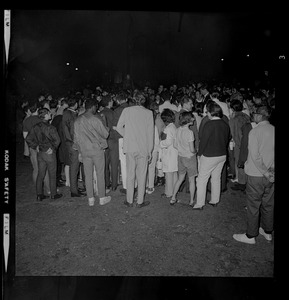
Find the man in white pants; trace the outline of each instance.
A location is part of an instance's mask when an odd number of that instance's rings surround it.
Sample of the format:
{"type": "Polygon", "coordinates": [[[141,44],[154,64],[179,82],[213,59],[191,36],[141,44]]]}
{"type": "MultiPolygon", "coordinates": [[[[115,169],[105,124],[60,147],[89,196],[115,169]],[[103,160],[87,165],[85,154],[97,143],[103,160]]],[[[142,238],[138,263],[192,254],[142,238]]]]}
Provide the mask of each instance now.
{"type": "Polygon", "coordinates": [[[142,92],[137,92],[133,98],[135,105],[128,107],[123,110],[118,122],[116,130],[124,137],[124,145],[123,150],[126,155],[126,164],[127,176],[126,181],[127,187],[126,200],[124,204],[129,207],[133,207],[135,181],[137,181],[138,189],[137,203],[136,206],[140,208],[149,205],[150,201],[144,201],[145,189],[148,165],[151,159],[154,142],[154,123],[152,111],[147,109],[143,106],[146,100],[142,92]]]}

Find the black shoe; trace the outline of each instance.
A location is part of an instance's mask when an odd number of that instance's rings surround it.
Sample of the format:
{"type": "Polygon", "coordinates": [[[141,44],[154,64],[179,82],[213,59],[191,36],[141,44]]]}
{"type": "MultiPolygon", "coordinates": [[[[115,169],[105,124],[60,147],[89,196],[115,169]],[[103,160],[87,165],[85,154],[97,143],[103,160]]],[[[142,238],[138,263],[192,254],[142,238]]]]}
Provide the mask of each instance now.
{"type": "Polygon", "coordinates": [[[161,198],[171,198],[173,196],[168,196],[164,193],[162,193],[161,196],[161,198]]]}
{"type": "Polygon", "coordinates": [[[80,188],[79,186],[78,191],[78,192],[82,193],[86,192],[86,189],[84,188],[80,188]]]}
{"type": "Polygon", "coordinates": [[[214,207],[217,207],[218,203],[212,203],[208,202],[208,204],[214,207]]]}
{"type": "Polygon", "coordinates": [[[133,203],[129,203],[128,201],[124,201],[124,205],[126,205],[128,207],[133,207],[133,203]]]}
{"type": "Polygon", "coordinates": [[[65,183],[64,183],[60,181],[57,182],[57,187],[61,187],[65,186],[65,183]]]}
{"type": "Polygon", "coordinates": [[[120,190],[121,193],[126,194],[126,189],[122,188],[120,190]]]}
{"type": "Polygon", "coordinates": [[[84,194],[79,192],[77,193],[71,193],[71,197],[82,197],[86,195],[87,194],[84,194]]]}
{"type": "Polygon", "coordinates": [[[150,202],[148,201],[144,201],[143,203],[139,204],[137,202],[136,206],[137,208],[141,208],[150,204],[150,202]]]}
{"type": "Polygon", "coordinates": [[[236,190],[245,191],[246,187],[246,184],[237,184],[231,187],[232,190],[236,190]]]}
{"type": "Polygon", "coordinates": [[[64,195],[60,194],[54,194],[56,195],[49,197],[53,200],[58,199],[62,197],[64,195]]]}
{"type": "Polygon", "coordinates": [[[37,196],[36,200],[39,201],[41,201],[45,199],[49,199],[47,198],[49,197],[42,194],[41,194],[37,195],[37,196]]]}

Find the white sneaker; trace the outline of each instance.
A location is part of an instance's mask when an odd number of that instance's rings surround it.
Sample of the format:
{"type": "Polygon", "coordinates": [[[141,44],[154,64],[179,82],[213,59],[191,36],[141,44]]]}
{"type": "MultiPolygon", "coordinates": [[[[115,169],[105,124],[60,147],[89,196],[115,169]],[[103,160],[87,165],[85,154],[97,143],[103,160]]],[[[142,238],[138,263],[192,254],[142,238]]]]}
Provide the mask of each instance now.
{"type": "Polygon", "coordinates": [[[238,179],[236,177],[235,179],[231,179],[230,178],[231,182],[236,183],[238,183],[238,179]]]}
{"type": "Polygon", "coordinates": [[[267,241],[272,241],[272,234],[267,234],[261,226],[259,229],[259,233],[264,236],[267,241]]]}
{"type": "Polygon", "coordinates": [[[89,206],[94,206],[95,202],[95,198],[93,197],[91,198],[89,198],[88,201],[89,206]]]}
{"type": "Polygon", "coordinates": [[[254,237],[252,238],[248,238],[246,234],[245,233],[243,234],[234,234],[233,237],[235,240],[241,242],[249,244],[255,244],[256,242],[254,237]]]}
{"type": "Polygon", "coordinates": [[[151,194],[156,190],[153,188],[147,188],[146,191],[147,194],[151,194]]]}
{"type": "Polygon", "coordinates": [[[104,205],[110,202],[111,200],[111,196],[108,196],[100,198],[99,204],[102,205],[104,205]]]}

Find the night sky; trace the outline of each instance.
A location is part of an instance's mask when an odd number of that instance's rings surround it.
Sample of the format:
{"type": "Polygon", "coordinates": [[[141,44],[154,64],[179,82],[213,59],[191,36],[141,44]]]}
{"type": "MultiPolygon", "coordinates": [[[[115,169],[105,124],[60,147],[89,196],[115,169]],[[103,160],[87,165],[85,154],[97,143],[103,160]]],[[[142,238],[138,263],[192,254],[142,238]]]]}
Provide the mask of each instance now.
{"type": "Polygon", "coordinates": [[[22,93],[28,90],[59,90],[71,87],[77,88],[89,84],[94,87],[103,83],[119,82],[128,72],[138,85],[149,84],[154,87],[158,84],[186,83],[190,80],[198,81],[211,79],[241,77],[245,74],[259,74],[272,66],[281,54],[285,54],[285,39],[280,37],[283,19],[272,13],[255,13],[200,12],[134,11],[60,10],[11,10],[11,35],[8,70],[8,77],[14,92],[18,91],[22,93]]]}

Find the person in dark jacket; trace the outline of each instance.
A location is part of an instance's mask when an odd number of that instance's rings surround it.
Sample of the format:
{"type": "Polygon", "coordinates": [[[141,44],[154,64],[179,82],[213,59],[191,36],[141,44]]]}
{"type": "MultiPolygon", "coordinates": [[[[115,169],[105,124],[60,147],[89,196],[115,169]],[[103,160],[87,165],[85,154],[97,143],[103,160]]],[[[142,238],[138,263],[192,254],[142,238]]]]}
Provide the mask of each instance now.
{"type": "Polygon", "coordinates": [[[243,110],[243,106],[242,102],[236,99],[230,102],[230,107],[232,111],[232,113],[229,122],[230,129],[232,137],[234,144],[234,151],[235,169],[236,177],[235,186],[232,187],[233,190],[240,190],[244,191],[246,187],[246,177],[243,168],[239,168],[237,165],[239,159],[241,142],[242,134],[241,127],[246,123],[250,123],[250,117],[241,110],[243,110]]]}
{"type": "Polygon", "coordinates": [[[210,205],[215,206],[219,203],[221,188],[221,172],[226,160],[228,144],[229,144],[230,132],[229,126],[222,118],[223,115],[221,107],[213,101],[209,101],[207,105],[207,113],[210,120],[205,124],[201,135],[198,154],[200,157],[199,175],[197,181],[197,200],[193,209],[202,210],[205,203],[208,179],[211,177],[211,199],[209,203],[210,205]]]}
{"type": "Polygon", "coordinates": [[[128,95],[126,92],[122,91],[116,95],[116,101],[118,105],[115,109],[113,113],[114,113],[114,116],[113,127],[111,131],[111,134],[113,134],[117,141],[118,145],[118,158],[120,169],[122,181],[122,187],[119,191],[125,194],[126,194],[126,157],[124,153],[123,152],[123,137],[115,130],[119,119],[121,114],[124,109],[125,108],[129,106],[127,101],[128,99],[128,95]]]}
{"type": "Polygon", "coordinates": [[[76,98],[68,98],[68,105],[69,107],[64,110],[62,118],[62,123],[65,142],[68,151],[69,157],[69,172],[71,197],[80,197],[85,195],[84,190],[81,190],[78,186],[78,175],[80,166],[79,157],[79,151],[73,148],[74,140],[73,142],[74,136],[74,122],[78,115],[77,109],[78,105],[78,102],[76,98]]]}
{"type": "MultiPolygon", "coordinates": [[[[222,193],[226,191],[227,191],[227,161],[226,161],[223,168],[222,167],[221,178],[221,191],[222,193]]],[[[203,132],[204,125],[210,120],[208,116],[209,115],[207,115],[202,118],[199,129],[199,138],[200,140],[203,132]]],[[[229,120],[225,114],[223,114],[222,118],[229,126],[229,120]]],[[[208,180],[207,190],[210,192],[211,192],[211,179],[208,180]]],[[[212,101],[211,99],[210,102],[212,101]]]]}
{"type": "Polygon", "coordinates": [[[60,143],[60,138],[55,127],[48,122],[51,118],[51,114],[49,110],[45,108],[39,110],[38,115],[42,121],[33,126],[31,130],[26,137],[26,141],[29,146],[37,151],[38,173],[36,181],[36,185],[37,201],[41,201],[48,197],[43,194],[43,183],[47,168],[48,170],[49,181],[50,187],[50,199],[57,199],[63,196],[61,194],[57,194],[56,179],[56,169],[57,165],[56,152],[58,147],[60,143]]]}
{"type": "Polygon", "coordinates": [[[108,146],[105,150],[105,180],[106,188],[114,191],[117,189],[118,181],[118,170],[119,160],[118,155],[119,157],[118,150],[118,137],[115,130],[111,129],[114,124],[114,112],[112,108],[113,104],[113,100],[111,96],[107,95],[108,96],[104,96],[100,102],[100,105],[104,108],[101,112],[105,117],[106,122],[106,126],[109,128],[110,132],[107,140],[108,146]]]}

